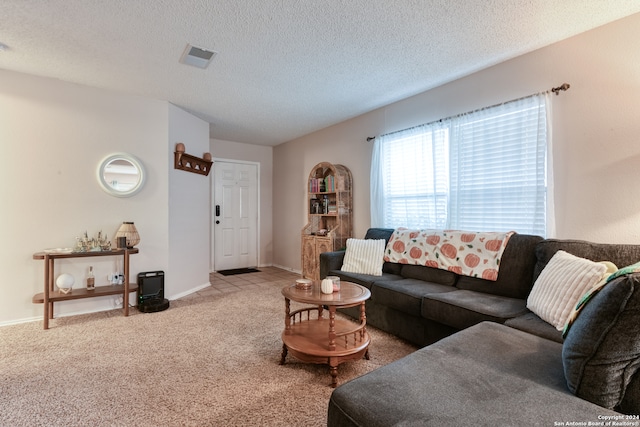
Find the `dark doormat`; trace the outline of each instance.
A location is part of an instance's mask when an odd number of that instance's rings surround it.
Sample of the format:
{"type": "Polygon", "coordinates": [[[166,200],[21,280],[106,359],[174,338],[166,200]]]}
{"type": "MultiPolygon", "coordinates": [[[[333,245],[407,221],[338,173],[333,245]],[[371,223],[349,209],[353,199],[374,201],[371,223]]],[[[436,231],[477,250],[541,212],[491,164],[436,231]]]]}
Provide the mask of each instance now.
{"type": "Polygon", "coordinates": [[[260,270],[253,268],[240,268],[236,269],[232,269],[217,271],[217,273],[221,274],[224,276],[234,275],[247,273],[251,273],[260,272],[260,270]]]}

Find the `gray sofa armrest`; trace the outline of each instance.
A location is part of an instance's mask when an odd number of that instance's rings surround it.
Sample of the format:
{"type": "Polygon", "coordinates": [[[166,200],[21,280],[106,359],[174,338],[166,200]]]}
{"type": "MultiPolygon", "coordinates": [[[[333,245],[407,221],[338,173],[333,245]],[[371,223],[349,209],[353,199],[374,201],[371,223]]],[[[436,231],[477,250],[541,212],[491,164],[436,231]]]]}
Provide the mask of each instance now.
{"type": "Polygon", "coordinates": [[[320,254],[320,278],[322,279],[326,277],[331,270],[340,270],[342,266],[345,254],[345,250],[340,251],[330,252],[325,252],[320,254]]]}

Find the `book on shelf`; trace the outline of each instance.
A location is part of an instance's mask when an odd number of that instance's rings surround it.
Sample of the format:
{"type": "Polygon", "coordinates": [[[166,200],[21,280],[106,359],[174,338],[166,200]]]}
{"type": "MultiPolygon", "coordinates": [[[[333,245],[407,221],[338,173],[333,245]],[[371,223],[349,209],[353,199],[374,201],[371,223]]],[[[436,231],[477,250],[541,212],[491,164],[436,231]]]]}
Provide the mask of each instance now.
{"type": "Polygon", "coordinates": [[[309,184],[309,192],[313,193],[328,192],[336,192],[335,185],[335,180],[334,176],[330,175],[324,178],[314,178],[310,179],[309,184]]]}

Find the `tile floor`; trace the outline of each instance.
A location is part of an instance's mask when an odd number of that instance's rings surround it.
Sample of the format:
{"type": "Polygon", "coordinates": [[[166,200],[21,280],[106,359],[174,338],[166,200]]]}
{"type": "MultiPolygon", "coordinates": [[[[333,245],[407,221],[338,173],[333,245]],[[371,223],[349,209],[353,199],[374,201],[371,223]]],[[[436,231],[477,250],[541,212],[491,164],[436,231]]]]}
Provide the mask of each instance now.
{"type": "Polygon", "coordinates": [[[275,267],[259,267],[260,272],[225,276],[218,273],[210,273],[210,280],[211,286],[205,288],[184,297],[182,299],[194,298],[250,289],[255,289],[267,287],[274,287],[281,288],[288,284],[292,284],[297,279],[301,277],[300,274],[275,267]]]}

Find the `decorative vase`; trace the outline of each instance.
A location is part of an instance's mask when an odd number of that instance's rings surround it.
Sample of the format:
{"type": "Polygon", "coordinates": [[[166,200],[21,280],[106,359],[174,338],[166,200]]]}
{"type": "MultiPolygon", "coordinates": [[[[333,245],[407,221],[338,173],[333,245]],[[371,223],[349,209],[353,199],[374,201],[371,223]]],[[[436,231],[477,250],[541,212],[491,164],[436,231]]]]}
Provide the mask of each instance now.
{"type": "MultiPolygon", "coordinates": [[[[133,222],[123,222],[122,224],[116,233],[116,240],[119,241],[118,237],[126,237],[126,248],[132,248],[140,242],[140,238],[136,228],[133,222]]],[[[118,243],[119,249],[124,249],[119,245],[118,243]]]]}
{"type": "Polygon", "coordinates": [[[333,281],[330,279],[326,278],[322,280],[321,285],[321,292],[325,294],[332,294],[333,292],[333,281]]]}

